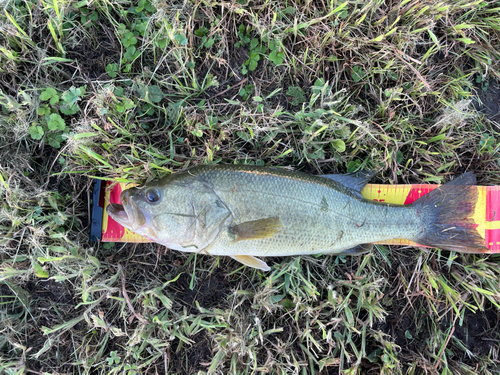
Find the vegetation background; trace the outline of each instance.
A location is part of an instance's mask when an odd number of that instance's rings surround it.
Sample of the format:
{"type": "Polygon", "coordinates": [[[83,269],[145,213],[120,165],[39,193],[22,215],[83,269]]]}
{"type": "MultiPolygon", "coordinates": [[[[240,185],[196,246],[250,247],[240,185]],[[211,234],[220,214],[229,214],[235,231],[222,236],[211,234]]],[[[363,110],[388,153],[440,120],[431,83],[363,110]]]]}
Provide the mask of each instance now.
{"type": "Polygon", "coordinates": [[[463,255],[432,249],[378,246],[373,253],[358,257],[319,256],[269,259],[272,269],[268,274],[246,268],[231,259],[184,254],[153,244],[102,244],[89,242],[90,208],[93,179],[141,182],[202,163],[234,163],[280,166],[315,174],[352,172],[362,169],[382,169],[375,182],[391,184],[444,182],[467,169],[475,171],[481,185],[500,184],[499,121],[500,2],[476,0],[424,1],[296,0],[221,1],[201,0],[1,0],[0,33],[0,373],[9,374],[254,374],[375,374],[499,374],[500,255],[463,255]]]}

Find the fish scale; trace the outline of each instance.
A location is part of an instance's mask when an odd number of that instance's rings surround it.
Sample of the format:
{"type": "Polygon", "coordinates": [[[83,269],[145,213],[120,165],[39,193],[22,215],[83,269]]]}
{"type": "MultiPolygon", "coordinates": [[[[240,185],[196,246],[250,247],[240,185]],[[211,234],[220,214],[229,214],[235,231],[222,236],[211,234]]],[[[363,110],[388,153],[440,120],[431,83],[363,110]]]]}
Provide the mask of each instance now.
{"type": "Polygon", "coordinates": [[[355,193],[333,181],[308,175],[294,175],[290,173],[255,173],[251,170],[245,171],[236,170],[220,171],[207,170],[197,175],[202,179],[213,184],[213,189],[233,214],[234,220],[233,224],[275,216],[279,217],[283,223],[283,229],[273,237],[255,240],[237,242],[224,230],[206,251],[211,254],[222,255],[284,256],[301,254],[338,253],[362,243],[402,237],[416,237],[418,221],[411,207],[400,207],[387,204],[377,204],[357,197],[355,193]],[[323,199],[328,204],[328,210],[324,210],[323,199]]]}

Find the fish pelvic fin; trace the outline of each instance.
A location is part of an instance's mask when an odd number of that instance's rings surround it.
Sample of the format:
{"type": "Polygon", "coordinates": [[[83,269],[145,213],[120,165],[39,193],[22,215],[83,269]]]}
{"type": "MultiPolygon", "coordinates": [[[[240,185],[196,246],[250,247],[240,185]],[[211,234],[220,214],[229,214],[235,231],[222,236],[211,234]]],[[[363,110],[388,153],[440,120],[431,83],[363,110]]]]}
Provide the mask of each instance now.
{"type": "Polygon", "coordinates": [[[255,268],[264,271],[269,271],[270,267],[263,261],[253,256],[245,255],[235,255],[237,256],[232,256],[230,257],[245,265],[249,267],[255,268]]]}
{"type": "Polygon", "coordinates": [[[282,226],[281,220],[277,217],[270,217],[272,218],[261,219],[253,221],[244,222],[240,224],[228,227],[229,234],[234,238],[234,242],[245,240],[263,239],[272,237],[281,230],[282,226]]]}
{"type": "Polygon", "coordinates": [[[480,235],[472,218],[478,198],[477,188],[473,186],[476,182],[475,175],[470,171],[460,176],[425,195],[412,204],[417,215],[422,217],[422,228],[415,241],[420,244],[432,247],[465,253],[488,253],[484,238],[480,235]]]}

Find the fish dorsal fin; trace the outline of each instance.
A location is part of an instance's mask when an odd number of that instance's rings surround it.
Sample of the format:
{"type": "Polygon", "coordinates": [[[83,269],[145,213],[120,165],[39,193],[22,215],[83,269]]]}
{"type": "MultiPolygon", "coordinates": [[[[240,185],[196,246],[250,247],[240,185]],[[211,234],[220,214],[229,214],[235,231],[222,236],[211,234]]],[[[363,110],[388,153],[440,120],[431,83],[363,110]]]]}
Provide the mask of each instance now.
{"type": "Polygon", "coordinates": [[[353,190],[361,195],[361,191],[368,182],[378,171],[370,171],[362,170],[357,172],[348,174],[332,174],[320,175],[320,177],[327,178],[335,181],[353,190]]]}
{"type": "Polygon", "coordinates": [[[234,238],[234,242],[246,240],[250,240],[259,239],[269,238],[273,236],[281,230],[282,224],[281,220],[277,217],[272,217],[270,218],[262,219],[251,221],[244,222],[237,225],[231,226],[228,229],[230,235],[234,238]]]}
{"type": "Polygon", "coordinates": [[[253,256],[245,255],[237,255],[235,256],[231,256],[232,258],[245,265],[249,267],[255,268],[264,271],[269,271],[270,267],[263,261],[253,256]]]}

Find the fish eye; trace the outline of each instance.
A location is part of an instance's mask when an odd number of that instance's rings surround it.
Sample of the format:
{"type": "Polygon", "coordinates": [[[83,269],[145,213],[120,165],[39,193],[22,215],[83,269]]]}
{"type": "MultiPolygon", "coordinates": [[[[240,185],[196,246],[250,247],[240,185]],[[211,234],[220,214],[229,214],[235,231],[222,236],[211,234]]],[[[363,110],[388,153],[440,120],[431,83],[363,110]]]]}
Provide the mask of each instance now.
{"type": "Polygon", "coordinates": [[[153,189],[146,192],[145,195],[146,200],[150,203],[154,203],[160,200],[160,193],[155,189],[153,189]]]}

